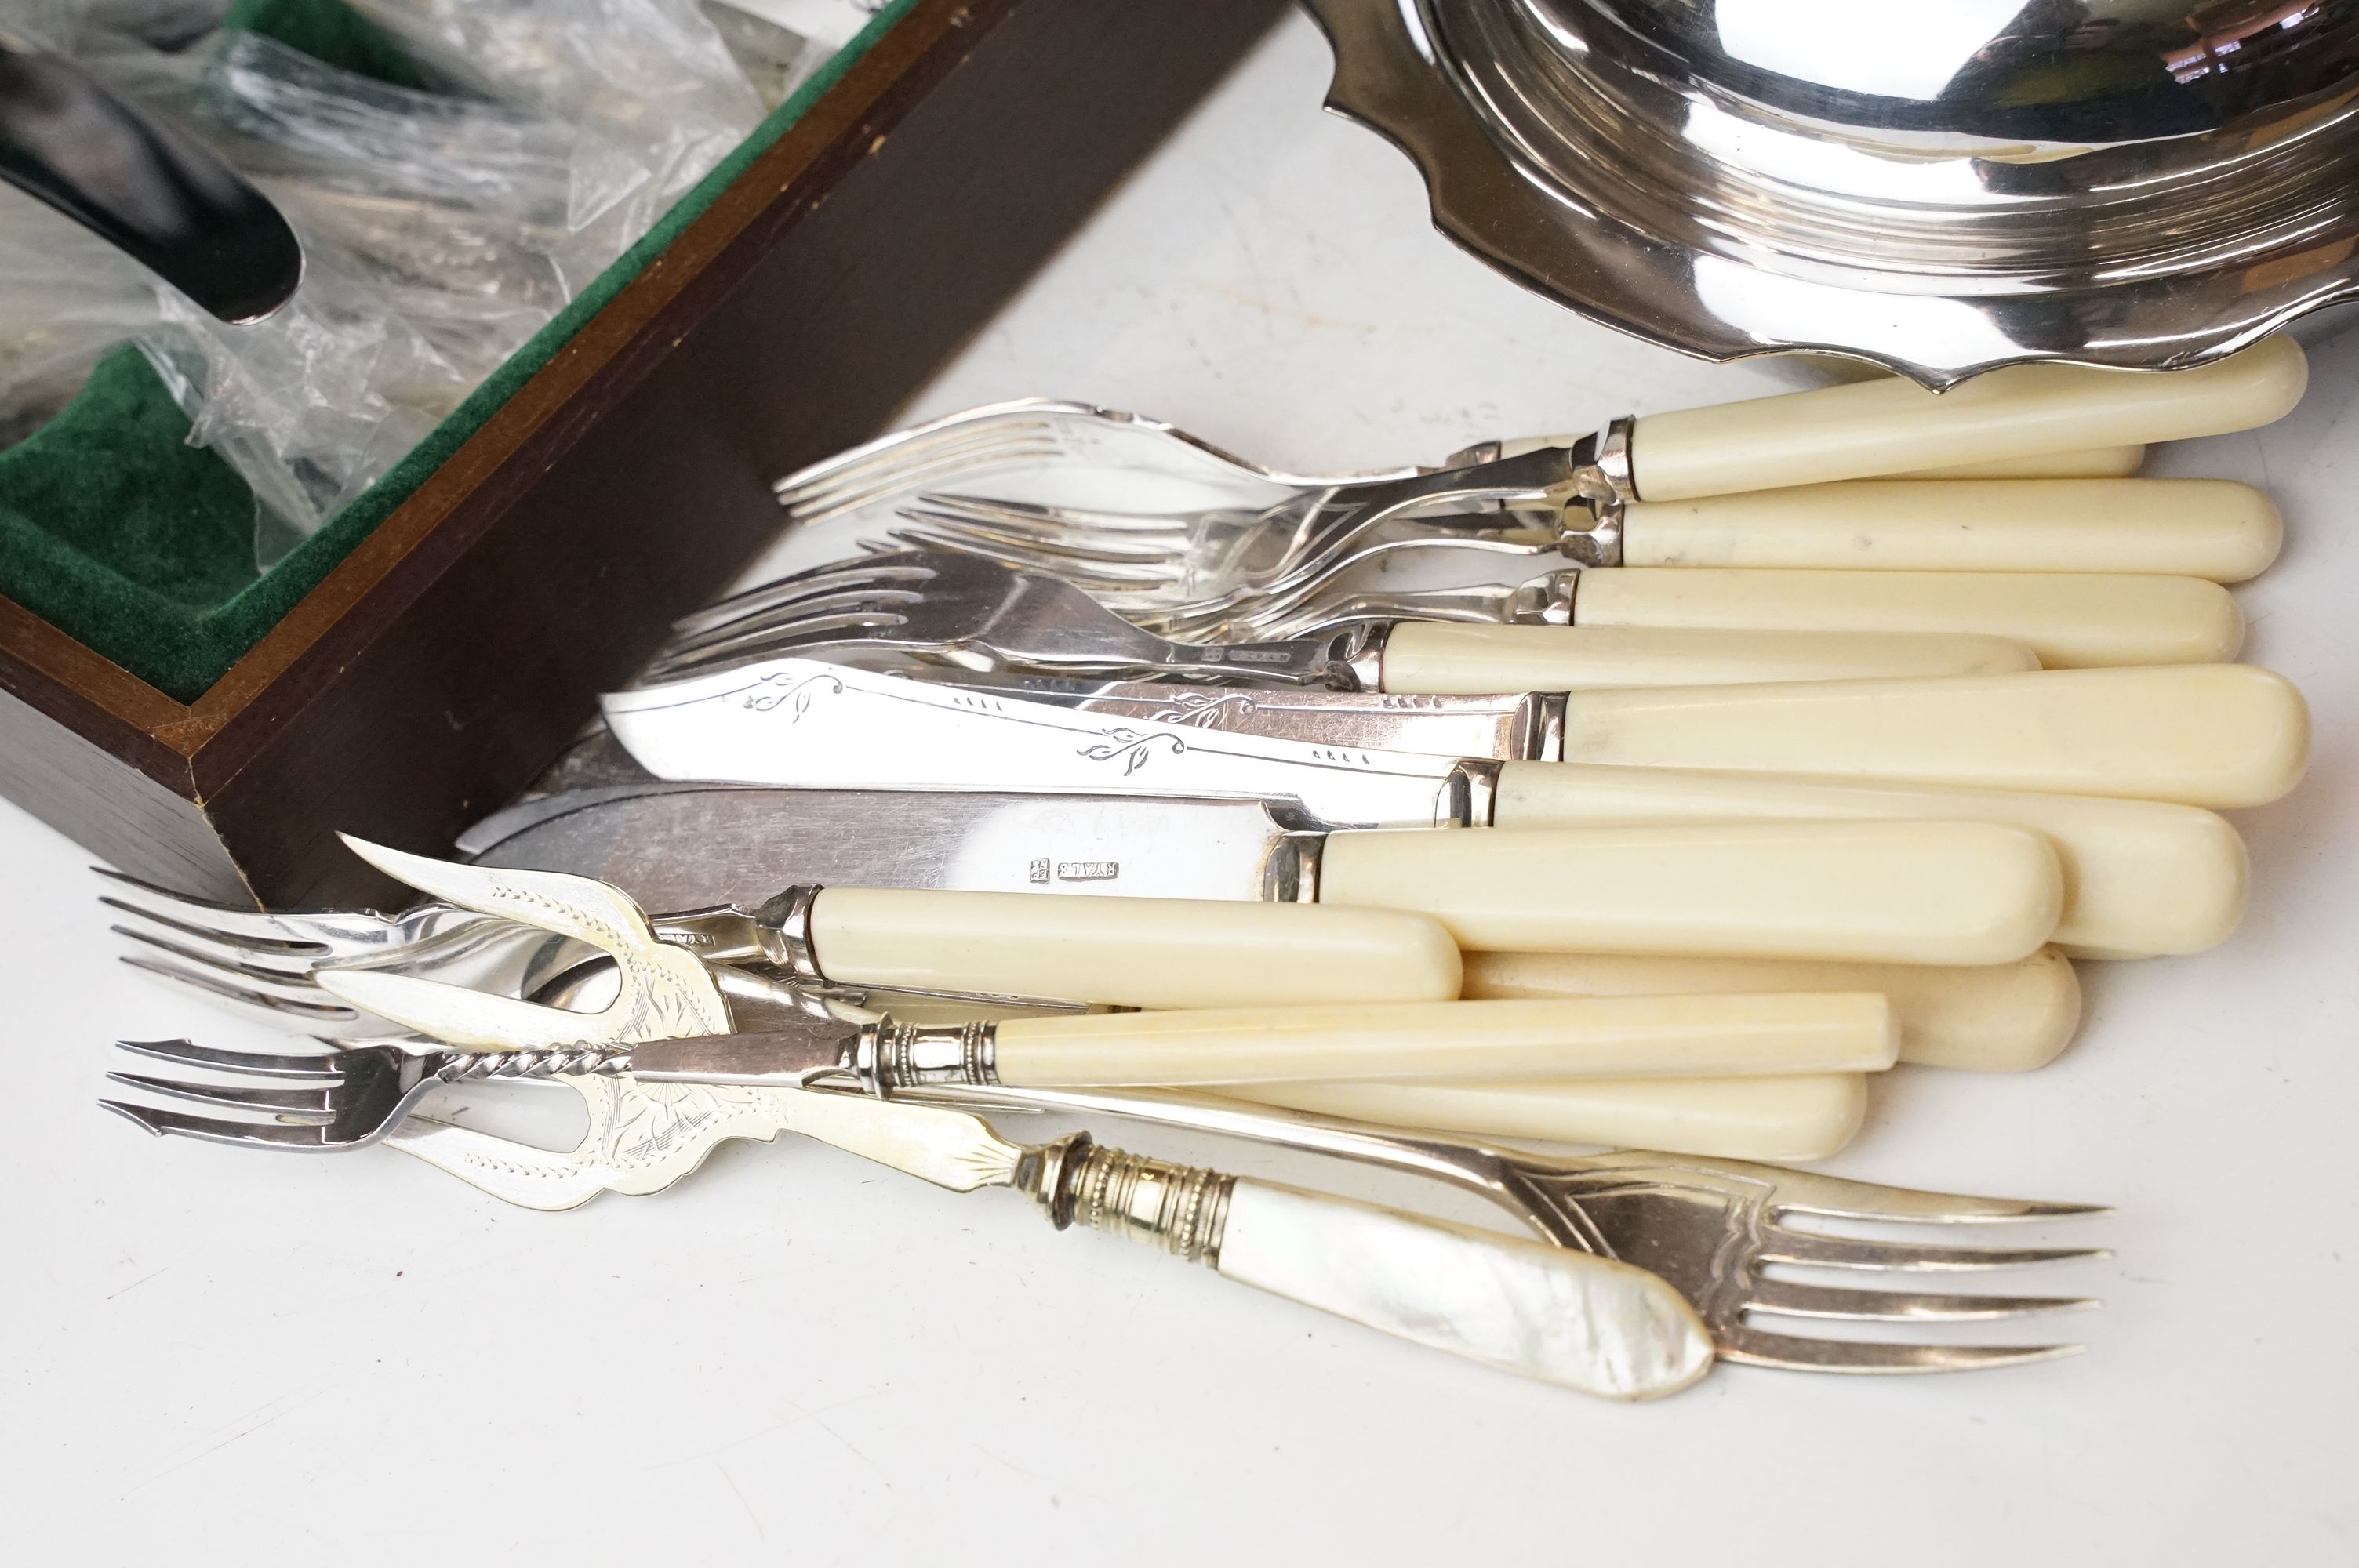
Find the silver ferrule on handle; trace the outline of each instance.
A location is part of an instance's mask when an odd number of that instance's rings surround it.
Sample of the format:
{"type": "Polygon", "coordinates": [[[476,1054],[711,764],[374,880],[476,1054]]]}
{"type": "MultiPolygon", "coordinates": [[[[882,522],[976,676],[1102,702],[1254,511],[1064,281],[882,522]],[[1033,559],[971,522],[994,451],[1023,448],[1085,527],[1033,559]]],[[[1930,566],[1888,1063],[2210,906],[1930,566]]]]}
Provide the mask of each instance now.
{"type": "Polygon", "coordinates": [[[817,898],[823,889],[817,885],[795,885],[760,905],[753,916],[766,961],[788,972],[796,982],[815,987],[827,985],[827,978],[820,967],[812,937],[812,912],[817,898]]]}
{"type": "Polygon", "coordinates": [[[1517,703],[1508,741],[1508,761],[1560,762],[1563,760],[1569,700],[1569,693],[1527,693],[1517,703]]]}
{"type": "Polygon", "coordinates": [[[788,971],[799,983],[814,986],[825,984],[811,942],[811,909],[821,887],[802,885],[791,887],[751,911],[736,904],[718,905],[664,916],[653,926],[658,939],[690,951],[713,964],[763,964],[788,971]]]}
{"type": "Polygon", "coordinates": [[[1576,446],[1569,455],[1570,478],[1562,492],[1558,548],[1582,568],[1615,568],[1623,565],[1625,508],[1638,498],[1631,459],[1635,418],[1624,415],[1576,446]]]}
{"type": "Polygon", "coordinates": [[[1452,768],[1436,799],[1435,827],[1488,827],[1493,824],[1503,762],[1493,759],[1463,759],[1452,768]]]}
{"type": "Polygon", "coordinates": [[[996,1024],[980,1020],[949,1025],[908,1025],[886,1017],[864,1027],[853,1043],[848,1065],[867,1093],[885,1095],[901,1087],[929,1085],[998,1085],[995,1056],[996,1024]]]}
{"type": "Polygon", "coordinates": [[[1077,1223],[1152,1246],[1181,1260],[1217,1267],[1234,1178],[1207,1168],[1180,1165],[1098,1145],[1085,1133],[1075,1133],[1054,1142],[1027,1149],[1019,1161],[1014,1184],[1034,1200],[1060,1230],[1077,1223]]]}
{"type": "Polygon", "coordinates": [[[1516,586],[1507,599],[1500,618],[1506,624],[1570,626],[1575,623],[1575,602],[1582,573],[1577,570],[1549,572],[1516,586]]]}
{"type": "Polygon", "coordinates": [[[1280,838],[1264,869],[1262,899],[1272,903],[1317,903],[1320,900],[1320,881],[1326,835],[1320,832],[1290,831],[1280,838]]]}

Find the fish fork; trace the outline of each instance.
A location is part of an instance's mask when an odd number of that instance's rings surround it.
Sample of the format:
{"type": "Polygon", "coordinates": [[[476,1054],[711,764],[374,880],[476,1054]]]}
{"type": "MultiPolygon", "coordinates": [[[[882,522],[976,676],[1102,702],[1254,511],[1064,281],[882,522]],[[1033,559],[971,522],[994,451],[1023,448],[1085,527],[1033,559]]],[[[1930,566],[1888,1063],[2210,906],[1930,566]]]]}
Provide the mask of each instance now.
{"type": "Polygon", "coordinates": [[[904,513],[889,536],[908,547],[961,552],[1065,580],[1135,624],[1159,633],[1204,641],[1294,637],[1361,621],[1414,619],[1545,624],[1565,624],[1577,579],[1562,564],[1571,559],[1597,564],[1569,546],[1570,535],[1552,537],[1525,526],[1523,514],[1509,513],[1508,537],[1472,533],[1430,533],[1369,543],[1327,538],[1274,559],[1251,514],[1222,512],[1157,517],[929,493],[904,513]],[[1522,561],[1554,562],[1556,567],[1515,584],[1354,593],[1346,580],[1375,561],[1412,556],[1489,566],[1522,561]]]}
{"type": "Polygon", "coordinates": [[[792,523],[808,525],[848,518],[858,524],[889,517],[907,497],[929,487],[1005,474],[1019,484],[1043,478],[1082,487],[1093,477],[1183,503],[1220,501],[1249,507],[1269,506],[1295,492],[1413,477],[1419,468],[1315,476],[1282,472],[1237,458],[1166,423],[1136,415],[1070,401],[1027,399],[980,406],[884,436],[814,463],[777,481],[774,491],[792,523]]]}
{"type": "MultiPolygon", "coordinates": [[[[1790,1369],[1863,1373],[1931,1372],[1999,1367],[2075,1353],[2078,1345],[1949,1345],[1801,1336],[1762,1327],[1754,1318],[1913,1324],[1998,1320],[2096,1304],[2084,1298],[1846,1288],[1771,1278],[1780,1265],[1879,1273],[1958,1273],[2104,1257],[2103,1249],[1980,1247],[1842,1236],[1787,1224],[1793,1217],[1947,1227],[2071,1217],[2104,1212],[2090,1206],[1968,1197],[1853,1182],[1745,1162],[1623,1151],[1591,1157],[1552,1156],[1181,1094],[1005,1089],[903,1089],[892,1108],[913,1098],[978,1108],[1112,1114],[1365,1162],[1447,1183],[1490,1199],[1554,1248],[1627,1262],[1661,1277],[1699,1314],[1721,1359],[1790,1369]]],[[[793,1130],[874,1157],[844,1131],[861,1119],[827,1108],[832,1090],[647,1083],[630,1076],[635,1056],[653,1063],[659,1044],[462,1053],[412,1044],[294,1055],[229,1052],[178,1042],[123,1042],[123,1049],[187,1067],[306,1082],[304,1088],[169,1081],[138,1074],[109,1075],[128,1087],[273,1117],[260,1123],[112,1100],[101,1103],[152,1133],[286,1151],[339,1152],[385,1140],[506,1200],[538,1207],[570,1207],[603,1190],[652,1193],[695,1169],[718,1142],[793,1130]],[[560,1076],[585,1098],[593,1123],[575,1152],[538,1151],[478,1131],[403,1116],[434,1087],[494,1077],[530,1079],[560,1076]]]]}
{"type": "Polygon", "coordinates": [[[99,901],[119,917],[112,932],[137,946],[121,960],[144,973],[197,989],[228,1011],[271,1026],[354,1039],[405,1033],[398,1026],[357,1011],[321,989],[312,976],[322,967],[366,967],[380,963],[499,994],[527,996],[598,953],[567,936],[431,900],[393,915],[364,910],[261,912],[179,894],[106,868],[92,868],[114,889],[99,901]]]}
{"type": "MultiPolygon", "coordinates": [[[[1437,466],[1319,474],[1284,472],[1235,456],[1179,427],[1141,415],[1063,400],[1025,399],[976,407],[875,438],[805,467],[776,481],[775,491],[791,523],[807,525],[837,521],[861,527],[886,523],[913,497],[929,490],[976,487],[987,479],[992,498],[1071,503],[1109,490],[1138,511],[1156,506],[1268,507],[1304,492],[1387,483],[1437,471],[1484,465],[1543,449],[1571,449],[1584,438],[1562,436],[1477,441],[1446,456],[1437,466]]],[[[1942,470],[1942,477],[2121,477],[2136,470],[2144,449],[2119,447],[1942,470]]]]}
{"type": "Polygon", "coordinates": [[[642,679],[651,683],[776,654],[884,652],[939,659],[975,669],[1020,669],[1058,673],[1120,674],[1152,669],[1180,679],[1252,678],[1274,684],[1367,688],[1376,685],[1367,633],[1355,629],[1329,638],[1210,646],[1176,643],[1137,628],[1067,583],[953,552],[906,551],[831,565],[765,584],[682,619],[642,679]]]}

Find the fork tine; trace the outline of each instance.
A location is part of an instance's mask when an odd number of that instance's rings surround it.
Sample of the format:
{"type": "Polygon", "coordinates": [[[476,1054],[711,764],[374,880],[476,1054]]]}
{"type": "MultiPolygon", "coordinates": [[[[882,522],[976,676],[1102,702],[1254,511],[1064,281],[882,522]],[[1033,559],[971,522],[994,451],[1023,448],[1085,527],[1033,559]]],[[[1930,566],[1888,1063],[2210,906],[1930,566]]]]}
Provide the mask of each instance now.
{"type": "Polygon", "coordinates": [[[1791,1370],[1865,1374],[1919,1374],[1992,1368],[2052,1359],[2078,1354],[2085,1347],[2075,1343],[2027,1346],[1945,1346],[1882,1341],[1849,1341],[1774,1334],[1740,1324],[1723,1332],[1718,1348],[1723,1360],[1791,1370]]]}
{"type": "Polygon", "coordinates": [[[845,597],[908,599],[919,593],[930,579],[916,577],[906,566],[894,565],[873,571],[861,569],[873,555],[831,566],[823,576],[782,579],[753,589],[682,617],[673,623],[676,636],[711,626],[727,624],[817,601],[845,597]]]}
{"type": "MultiPolygon", "coordinates": [[[[666,680],[762,660],[856,647],[875,643],[912,651],[932,646],[931,641],[892,637],[867,637],[855,634],[864,628],[856,627],[825,628],[790,634],[764,633],[715,643],[703,648],[674,654],[649,665],[644,679],[666,680]]],[[[869,629],[889,633],[889,626],[869,629]]]]}
{"type": "Polygon", "coordinates": [[[853,591],[919,590],[937,575],[931,568],[890,556],[862,555],[763,583],[679,618],[672,625],[676,635],[735,620],[820,595],[853,591]]]}
{"type": "Polygon", "coordinates": [[[907,525],[894,528],[889,535],[897,543],[974,555],[1016,569],[1048,573],[1103,600],[1106,595],[1138,595],[1170,587],[1171,572],[1163,565],[1150,564],[1125,567],[1093,561],[1078,553],[1063,555],[1052,547],[996,538],[984,532],[954,526],[907,525]]]}
{"type": "Polygon", "coordinates": [[[2095,1216],[2112,1212],[2106,1206],[1981,1197],[1851,1181],[1810,1173],[1780,1171],[1774,1206],[1779,1210],[1835,1217],[1938,1223],[1988,1223],[2095,1216]]]}
{"type": "Polygon", "coordinates": [[[1968,1321],[2001,1318],[2039,1312],[2092,1309],[2100,1303],[2093,1298],[1874,1291],[1815,1285],[1783,1280],[1758,1280],[1746,1304],[1747,1310],[1812,1318],[1873,1321],[1968,1321]]]}
{"type": "Polygon", "coordinates": [[[988,419],[899,433],[810,466],[773,483],[773,492],[783,503],[856,486],[903,485],[902,476],[929,466],[974,467],[1014,456],[1028,459],[1052,459],[1062,454],[1052,429],[1044,422],[988,419]]]}
{"type": "Polygon", "coordinates": [[[131,1087],[230,1108],[288,1116],[327,1116],[333,1113],[336,1084],[316,1088],[266,1088],[259,1087],[183,1083],[138,1074],[109,1072],[108,1080],[131,1087]]]}
{"type": "Polygon", "coordinates": [[[863,589],[820,595],[788,604],[770,606],[725,622],[717,622],[697,632],[677,633],[666,646],[674,652],[687,652],[734,637],[774,630],[792,630],[810,622],[851,620],[901,620],[908,606],[919,602],[919,595],[906,590],[863,589]]]}
{"type": "Polygon", "coordinates": [[[290,944],[240,941],[195,931],[159,917],[125,911],[133,919],[151,922],[159,929],[148,930],[137,925],[118,923],[109,927],[110,933],[143,946],[157,949],[198,966],[260,982],[299,980],[323,959],[324,950],[312,944],[313,951],[298,951],[290,944]]]}
{"type": "Polygon", "coordinates": [[[810,526],[941,483],[966,480],[984,471],[1025,465],[1044,465],[1062,455],[1054,445],[1033,442],[1015,442],[933,452],[923,460],[907,461],[890,468],[879,467],[844,475],[833,483],[817,482],[793,492],[779,492],[779,503],[788,510],[790,524],[810,526]]]}
{"type": "Polygon", "coordinates": [[[304,939],[293,936],[276,915],[179,894],[107,868],[93,866],[90,870],[119,889],[115,895],[102,895],[102,902],[119,909],[197,930],[255,940],[302,944],[304,939]]]}
{"type": "Polygon", "coordinates": [[[1169,578],[1177,570],[1185,542],[1153,536],[1107,537],[1051,528],[1038,528],[980,519],[933,507],[902,507],[897,514],[907,526],[895,529],[896,535],[935,535],[950,540],[973,541],[1043,559],[1103,568],[1125,568],[1135,572],[1151,569],[1159,577],[1169,578]]]}
{"type": "Polygon", "coordinates": [[[930,492],[919,495],[908,513],[937,513],[947,521],[962,522],[1048,539],[1067,537],[1093,539],[1111,546],[1134,535],[1142,540],[1185,543],[1193,533],[1188,524],[1163,513],[1130,513],[1052,505],[963,493],[930,492]]]}
{"type": "Polygon", "coordinates": [[[241,1121],[197,1117],[168,1109],[102,1099],[99,1106],[125,1117],[152,1134],[185,1136],[215,1142],[275,1147],[308,1152],[337,1149],[329,1128],[323,1125],[241,1121]]]}
{"type": "Polygon", "coordinates": [[[184,1038],[166,1041],[117,1041],[118,1048],[179,1065],[246,1072],[269,1076],[335,1080],[345,1076],[335,1054],[277,1054],[229,1051],[197,1044],[184,1038]]]}
{"type": "MultiPolygon", "coordinates": [[[[973,541],[1060,564],[1070,563],[1109,570],[1123,568],[1160,581],[1173,577],[1186,548],[1185,537],[1173,535],[1104,535],[1050,525],[1033,525],[981,518],[941,507],[922,505],[901,508],[897,514],[908,526],[895,530],[897,535],[937,535],[952,541],[973,541]]],[[[972,550],[972,545],[951,546],[972,550]]]]}
{"type": "Polygon", "coordinates": [[[349,1030],[367,1022],[355,1011],[321,994],[317,1001],[271,996],[250,978],[235,980],[135,955],[123,955],[120,961],[142,972],[204,993],[213,1003],[274,1027],[310,1030],[316,1027],[349,1030]]]}
{"type": "Polygon", "coordinates": [[[2112,1255],[2104,1249],[2017,1249],[1929,1245],[1801,1232],[1773,1225],[1765,1228],[1759,1255],[1767,1261],[1844,1269],[1891,1271],[1962,1271],[1995,1269],[2080,1259],[2099,1259],[2112,1255]]]}

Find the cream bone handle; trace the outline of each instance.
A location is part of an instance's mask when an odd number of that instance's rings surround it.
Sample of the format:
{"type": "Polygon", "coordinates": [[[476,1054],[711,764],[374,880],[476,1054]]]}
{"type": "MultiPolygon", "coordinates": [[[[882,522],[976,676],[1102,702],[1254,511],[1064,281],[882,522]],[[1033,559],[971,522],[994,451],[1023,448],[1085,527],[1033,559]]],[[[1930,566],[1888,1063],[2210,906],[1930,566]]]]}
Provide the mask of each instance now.
{"type": "Polygon", "coordinates": [[[2041,667],[2038,654],[2019,642],[1953,632],[1734,632],[1710,627],[1504,627],[1431,620],[1402,620],[1384,635],[1383,689],[1406,696],[1484,696],[1495,691],[1569,691],[1579,687],[1709,687],[1760,681],[1847,681],[1908,675],[2000,675],[2041,667]]]}
{"type": "MultiPolygon", "coordinates": [[[[2125,445],[2077,451],[2060,452],[1908,472],[1892,477],[1908,480],[1959,480],[2125,478],[2137,473],[2147,452],[2144,445],[2125,445]]],[[[1481,449],[1480,461],[1511,458],[1547,449],[1571,449],[1581,445],[1586,437],[1561,436],[1521,438],[1498,443],[1495,449],[1481,449]]],[[[1452,463],[1478,460],[1475,448],[1451,459],[1452,463]]]]}
{"type": "Polygon", "coordinates": [[[1405,829],[1331,833],[1324,842],[1319,876],[1320,902],[1419,910],[1437,917],[1464,949],[1744,957],[1960,965],[2011,962],[2037,951],[2052,934],[2064,900],[2060,857],[2046,838],[2020,827],[1991,823],[1898,821],[1756,821],[1546,829],[1405,829]]]}
{"type": "Polygon", "coordinates": [[[2061,952],[2052,947],[2012,964],[1963,967],[1580,954],[1479,953],[1468,956],[1464,984],[1469,998],[1520,998],[1783,991],[1877,991],[1894,1007],[1902,1062],[1984,1071],[2023,1071],[2045,1065],[2067,1046],[2078,1027],[2082,1000],[2076,970],[2061,952]]]}
{"type": "Polygon", "coordinates": [[[2304,355],[2282,334],[2207,367],[2175,372],[2123,372],[2060,365],[2025,365],[1992,371],[1938,395],[1901,378],[1890,377],[1636,418],[1629,438],[1630,499],[1661,502],[2037,457],[2055,452],[2195,438],[2257,427],[2282,416],[2298,403],[2308,379],[2304,355]]]}
{"type": "Polygon", "coordinates": [[[1680,1390],[1703,1376],[1715,1357],[1711,1334],[1686,1299],[1658,1276],[1625,1263],[1361,1202],[1158,1161],[1100,1146],[1079,1135],[1046,1148],[1033,1195],[1060,1229],[1076,1222],[1142,1242],[1183,1260],[1205,1262],[1223,1277],[1408,1340],[1580,1392],[1617,1400],[1647,1400],[1680,1390]]]}
{"type": "Polygon", "coordinates": [[[1010,1019],[996,1025],[994,1069],[1000,1082],[1021,1087],[1181,1086],[1289,1081],[1565,1080],[1592,1077],[1764,1076],[1881,1071],[1897,1061],[1897,1031],[1888,1001],[1877,993],[1773,993],[1418,1002],[1010,1019]]]}
{"type": "Polygon", "coordinates": [[[819,892],[810,906],[810,943],[819,971],[832,982],[906,991],[949,991],[1161,1009],[1454,1000],[1460,989],[1460,951],[1440,925],[1415,913],[1296,904],[1111,897],[1074,900],[1020,893],[829,888],[819,892]]]}
{"type": "Polygon", "coordinates": [[[2059,852],[2065,882],[2065,903],[2052,941],[2092,956],[2120,957],[2192,953],[2218,944],[2235,928],[2247,899],[2247,858],[2241,838],[2224,819],[2200,807],[2147,800],[1919,786],[1832,784],[1760,774],[1550,763],[1507,763],[1498,773],[1491,821],[1506,828],[1783,819],[1981,821],[2008,824],[2044,835],[2059,852]]]}
{"type": "Polygon", "coordinates": [[[1781,568],[2154,574],[2235,583],[2255,577],[2275,560],[2282,542],[2282,520],[2267,496],[2252,486],[2215,480],[2062,479],[1940,481],[1868,481],[1627,505],[1623,516],[1620,566],[1626,568],[1781,568]]]}
{"type": "Polygon", "coordinates": [[[2234,598],[2217,583],[2195,578],[2126,574],[1945,571],[1777,570],[1632,567],[1582,571],[1571,611],[1576,627],[1717,628],[1725,630],[1859,633],[1937,632],[1999,636],[2022,642],[2049,667],[2219,663],[2233,659],[2242,645],[2244,624],[2234,598]]]}
{"type": "Polygon", "coordinates": [[[2310,717],[2299,695],[2283,677],[2252,665],[2219,665],[2017,673],[1990,676],[1573,692],[1568,698],[1563,760],[1610,765],[1774,773],[1849,782],[1909,783],[2164,800],[2217,809],[2261,805],[2284,795],[2307,766],[2310,717]]]}
{"type": "Polygon", "coordinates": [[[1398,1085],[1371,1083],[1263,1085],[1225,1091],[1234,1098],[1405,1128],[1446,1130],[1501,1139],[1570,1142],[1771,1162],[1810,1161],[1833,1155],[1851,1141],[1864,1121],[1868,1098],[1864,1075],[1837,1074],[1760,1078],[1597,1080],[1574,1084],[1398,1085]]]}
{"type": "Polygon", "coordinates": [[[1741,631],[1686,628],[1500,625],[1404,621],[1388,628],[1381,658],[1381,685],[1385,692],[1409,695],[1474,695],[1604,687],[1651,687],[2008,673],[2039,668],[2039,659],[2026,644],[1998,636],[1919,632],[1741,631]]]}

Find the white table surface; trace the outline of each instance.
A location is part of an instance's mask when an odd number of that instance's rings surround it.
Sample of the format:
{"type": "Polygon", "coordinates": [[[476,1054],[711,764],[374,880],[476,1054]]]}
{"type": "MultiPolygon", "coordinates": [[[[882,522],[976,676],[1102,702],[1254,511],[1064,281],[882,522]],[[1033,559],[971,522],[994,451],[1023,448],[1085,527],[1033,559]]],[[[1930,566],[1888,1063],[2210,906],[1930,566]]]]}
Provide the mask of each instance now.
{"type": "MultiPolygon", "coordinates": [[[[2267,579],[2243,590],[2254,656],[2300,682],[2319,720],[2312,776],[2290,802],[2247,816],[2256,899],[2240,935],[2205,957],[2090,968],[2085,1035],[2057,1065],[2026,1077],[1896,1073],[1840,1172],[1923,1184],[2108,1201],[2121,1212],[2077,1232],[2119,1253],[2040,1282],[2103,1294],[2104,1310],[2068,1324],[2092,1353],[2026,1370],[1925,1380],[1854,1380],[1725,1368],[1687,1396],[1636,1410],[1585,1401],[1380,1338],[1099,1237],[1055,1234],[1007,1195],[948,1195],[816,1146],[732,1146],[673,1192],[548,1217],[507,1208],[392,1152],[301,1161],[147,1139],[93,1108],[111,1039],[196,1033],[225,1045],[268,1040],[114,967],[80,849],[0,806],[0,912],[16,1110],[0,1151],[7,1247],[0,1308],[0,1536],[38,1561],[308,1562],[475,1561],[896,1563],[925,1557],[1094,1561],[1983,1563],[2349,1562],[2354,1550],[2354,1109],[2359,1108],[2359,912],[2353,861],[2359,606],[2358,333],[2320,352],[2310,401],[2277,427],[2169,452],[2157,470],[2266,481],[2288,512],[2291,544],[2267,579]]],[[[1628,343],[1525,294],[1433,235],[1409,166],[1369,133],[1321,114],[1324,45],[1291,19],[911,412],[1047,393],[1155,413],[1267,461],[1317,469],[1434,456],[1480,435],[1593,426],[1605,416],[1749,395],[1779,379],[1765,368],[1711,369],[1628,343]]],[[[1213,1147],[1149,1133],[1147,1148],[1199,1157],[1213,1147]]]]}

